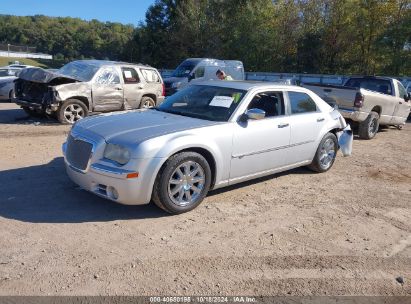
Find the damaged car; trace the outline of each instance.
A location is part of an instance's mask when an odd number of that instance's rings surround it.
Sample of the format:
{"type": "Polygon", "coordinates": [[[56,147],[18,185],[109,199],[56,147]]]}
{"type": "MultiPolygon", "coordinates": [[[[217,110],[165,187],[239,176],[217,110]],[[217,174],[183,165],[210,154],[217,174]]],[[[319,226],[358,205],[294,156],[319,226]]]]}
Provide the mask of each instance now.
{"type": "Polygon", "coordinates": [[[62,148],[67,172],[70,178],[82,188],[102,197],[119,203],[131,205],[147,204],[151,201],[166,211],[174,214],[186,212],[198,206],[211,189],[216,189],[301,166],[307,166],[317,172],[326,172],[333,166],[339,147],[344,156],[350,155],[352,147],[352,132],[340,113],[311,91],[300,87],[266,82],[260,83],[240,81],[209,81],[188,86],[169,97],[157,108],[121,113],[110,113],[84,119],[75,124],[62,148]]]}
{"type": "Polygon", "coordinates": [[[31,68],[23,70],[15,81],[15,97],[13,101],[30,115],[37,116],[47,115],[56,117],[61,123],[72,124],[94,112],[109,112],[113,111],[155,107],[164,100],[164,88],[163,81],[158,70],[147,65],[98,60],[79,60],[67,64],[56,71],[49,71],[39,68],[31,68]]]}

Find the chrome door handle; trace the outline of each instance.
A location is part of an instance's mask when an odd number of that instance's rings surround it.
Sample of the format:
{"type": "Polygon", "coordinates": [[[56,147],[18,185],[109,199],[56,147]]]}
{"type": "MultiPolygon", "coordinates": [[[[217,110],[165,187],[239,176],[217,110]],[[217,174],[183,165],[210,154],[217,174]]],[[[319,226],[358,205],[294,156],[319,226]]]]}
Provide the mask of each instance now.
{"type": "Polygon", "coordinates": [[[116,87],[115,90],[121,91],[122,89],[123,88],[116,87]]]}
{"type": "Polygon", "coordinates": [[[289,123],[282,123],[284,124],[280,124],[279,123],[278,128],[284,128],[289,126],[289,123]]]}
{"type": "Polygon", "coordinates": [[[317,122],[321,122],[325,120],[325,118],[317,118],[317,122]]]}

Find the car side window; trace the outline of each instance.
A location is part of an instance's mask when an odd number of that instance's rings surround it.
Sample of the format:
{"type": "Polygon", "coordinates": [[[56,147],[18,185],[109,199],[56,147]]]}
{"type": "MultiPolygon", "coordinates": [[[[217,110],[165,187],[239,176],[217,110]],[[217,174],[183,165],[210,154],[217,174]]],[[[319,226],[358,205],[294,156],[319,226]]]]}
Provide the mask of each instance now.
{"type": "Polygon", "coordinates": [[[201,66],[197,68],[195,72],[195,78],[199,78],[204,77],[205,71],[205,67],[201,66]]]}
{"type": "Polygon", "coordinates": [[[160,77],[156,71],[155,70],[147,69],[141,69],[141,73],[146,81],[149,83],[160,83],[160,77]]]}
{"type": "Polygon", "coordinates": [[[282,92],[263,92],[255,95],[251,101],[247,109],[251,109],[256,108],[265,111],[265,117],[273,117],[283,115],[285,114],[284,100],[282,92]]]}
{"type": "Polygon", "coordinates": [[[406,97],[407,96],[407,92],[403,85],[399,82],[396,84],[398,85],[399,93],[399,97],[402,98],[406,97]]]}
{"type": "Polygon", "coordinates": [[[291,112],[291,114],[297,114],[315,112],[317,111],[317,107],[316,104],[308,94],[300,92],[290,92],[289,90],[288,94],[290,102],[291,112]]]}
{"type": "Polygon", "coordinates": [[[122,69],[121,67],[123,79],[125,84],[132,84],[139,83],[140,81],[137,73],[135,69],[122,67],[122,69]]]}
{"type": "Polygon", "coordinates": [[[95,81],[95,83],[100,84],[120,84],[120,79],[118,74],[116,70],[113,68],[107,67],[109,68],[103,68],[99,73],[95,81]]]}

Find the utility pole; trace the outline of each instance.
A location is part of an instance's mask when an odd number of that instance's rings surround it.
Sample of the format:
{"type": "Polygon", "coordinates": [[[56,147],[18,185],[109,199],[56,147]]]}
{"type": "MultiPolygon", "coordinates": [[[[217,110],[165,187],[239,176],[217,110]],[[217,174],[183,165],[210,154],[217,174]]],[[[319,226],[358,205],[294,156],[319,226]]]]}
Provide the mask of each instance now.
{"type": "Polygon", "coordinates": [[[8,52],[8,57],[10,57],[10,44],[7,44],[8,52]]]}

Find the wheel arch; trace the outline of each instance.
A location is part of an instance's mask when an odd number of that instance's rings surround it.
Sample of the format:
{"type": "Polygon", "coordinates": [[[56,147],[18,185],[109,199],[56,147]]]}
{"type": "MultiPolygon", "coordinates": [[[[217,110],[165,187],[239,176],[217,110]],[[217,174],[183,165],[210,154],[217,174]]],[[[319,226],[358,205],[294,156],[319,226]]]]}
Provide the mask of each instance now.
{"type": "Polygon", "coordinates": [[[63,103],[70,100],[78,100],[84,103],[88,109],[90,111],[91,111],[93,110],[89,107],[91,106],[89,101],[87,97],[83,96],[71,96],[73,97],[66,98],[63,103]]]}
{"type": "Polygon", "coordinates": [[[371,111],[371,112],[375,112],[378,113],[379,117],[381,117],[382,109],[382,107],[380,106],[374,106],[371,111]]]}

